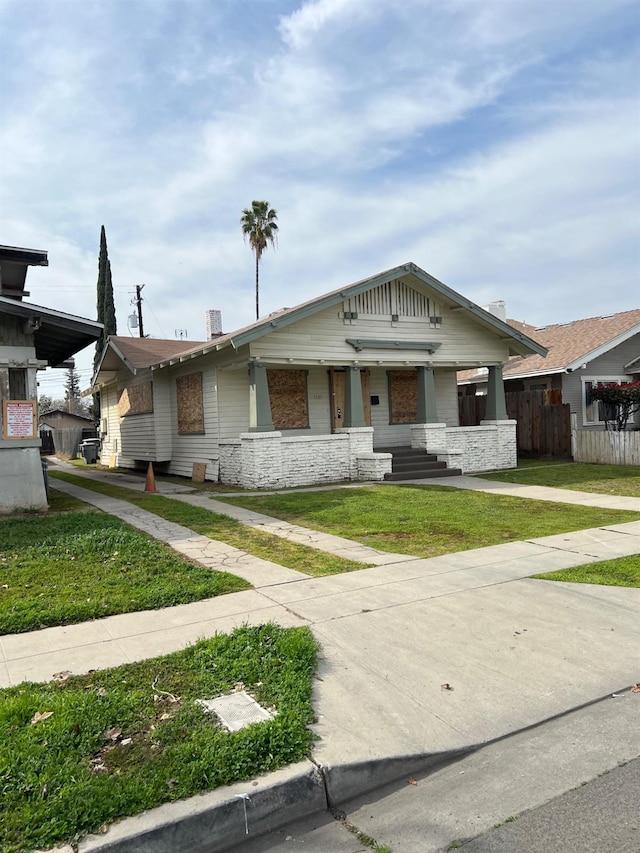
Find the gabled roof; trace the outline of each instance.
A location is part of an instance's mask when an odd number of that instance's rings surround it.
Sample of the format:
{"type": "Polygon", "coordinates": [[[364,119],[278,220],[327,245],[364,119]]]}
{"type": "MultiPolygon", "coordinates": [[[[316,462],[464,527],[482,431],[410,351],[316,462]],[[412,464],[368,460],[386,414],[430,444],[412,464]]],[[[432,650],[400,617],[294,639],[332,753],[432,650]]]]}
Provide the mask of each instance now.
{"type": "Polygon", "coordinates": [[[0,296],[0,315],[5,314],[23,318],[30,326],[34,334],[34,343],[37,359],[46,361],[49,366],[57,366],[76,353],[93,343],[99,337],[103,327],[100,323],[12,298],[0,296]]]}
{"type": "Polygon", "coordinates": [[[40,412],[39,419],[41,421],[47,418],[48,416],[56,414],[64,415],[65,417],[69,417],[88,421],[92,422],[93,418],[89,416],[82,415],[65,411],[64,409],[54,408],[41,413],[40,412]]]}
{"type": "MultiPolygon", "coordinates": [[[[582,319],[567,323],[536,327],[514,320],[506,321],[515,329],[535,339],[549,351],[546,358],[536,355],[512,358],[504,367],[503,378],[524,378],[576,370],[594,360],[635,335],[640,335],[640,308],[605,316],[582,319]]],[[[483,381],[486,377],[476,371],[461,371],[458,376],[460,382],[483,381]]],[[[630,367],[636,359],[628,363],[630,367]]]]}
{"type": "Polygon", "coordinates": [[[414,264],[407,263],[335,290],[293,307],[283,309],[245,327],[172,355],[159,362],[155,367],[164,367],[185,356],[194,356],[231,346],[235,349],[259,339],[277,329],[281,329],[330,307],[338,305],[347,299],[391,281],[402,278],[408,283],[426,285],[450,303],[450,307],[463,310],[507,338],[514,353],[536,353],[542,356],[546,353],[546,349],[525,333],[508,325],[489,312],[459,294],[414,264]]]}
{"type": "Polygon", "coordinates": [[[166,359],[192,349],[197,346],[202,347],[204,342],[169,339],[145,338],[137,338],[121,336],[109,336],[97,367],[95,375],[101,370],[117,369],[119,365],[118,361],[124,363],[129,370],[135,375],[138,370],[146,369],[166,359]],[[117,359],[113,360],[114,353],[117,359]]]}

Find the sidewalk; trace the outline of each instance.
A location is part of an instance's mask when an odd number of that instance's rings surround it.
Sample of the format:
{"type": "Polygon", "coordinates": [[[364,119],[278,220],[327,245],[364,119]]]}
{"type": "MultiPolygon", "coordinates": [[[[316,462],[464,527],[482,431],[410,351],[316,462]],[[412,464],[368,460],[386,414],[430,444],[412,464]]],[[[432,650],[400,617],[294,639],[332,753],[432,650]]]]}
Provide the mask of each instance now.
{"type": "MultiPolygon", "coordinates": [[[[640,590],[530,580],[532,574],[640,552],[640,520],[424,559],[383,553],[221,504],[220,511],[288,538],[305,537],[304,543],[367,563],[383,562],[350,574],[314,578],[268,563],[164,521],[129,504],[58,481],[51,484],[120,517],[213,568],[224,568],[249,579],[255,589],[165,610],[117,616],[84,624],[0,638],[4,657],[3,685],[25,679],[46,680],[59,670],[86,671],[179,649],[198,637],[229,630],[244,622],[257,623],[272,619],[284,625],[309,625],[322,646],[315,697],[318,741],[313,757],[330,803],[335,804],[371,790],[400,775],[415,772],[619,690],[640,679],[640,590]]],[[[184,805],[174,804],[150,812],[152,829],[184,814],[184,805]]],[[[252,833],[296,817],[277,801],[278,814],[250,824],[252,833]]],[[[193,491],[175,497],[218,511],[215,501],[193,491]]],[[[103,839],[142,831],[140,819],[131,819],[103,839]]],[[[236,804],[238,843],[246,832],[242,802],[236,804]]],[[[173,851],[156,832],[150,851],[173,851]]],[[[256,795],[250,781],[229,796],[256,795]]],[[[295,791],[306,790],[305,774],[293,782],[295,791]]],[[[487,490],[504,485],[486,482],[487,490]]]]}

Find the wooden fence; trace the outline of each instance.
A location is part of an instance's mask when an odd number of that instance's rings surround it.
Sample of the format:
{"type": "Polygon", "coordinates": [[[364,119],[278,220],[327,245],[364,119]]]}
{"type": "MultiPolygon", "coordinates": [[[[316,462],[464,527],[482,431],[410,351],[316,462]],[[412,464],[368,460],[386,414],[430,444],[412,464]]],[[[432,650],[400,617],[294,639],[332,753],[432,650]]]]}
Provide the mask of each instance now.
{"type": "MultiPolygon", "coordinates": [[[[559,390],[510,392],[505,395],[508,418],[517,420],[517,443],[518,455],[539,458],[562,459],[571,459],[571,432],[570,405],[562,403],[562,392],[559,390]]],[[[486,406],[486,396],[467,395],[459,397],[459,417],[461,426],[470,426],[477,425],[485,418],[486,406]]]]}
{"type": "Polygon", "coordinates": [[[614,431],[577,429],[573,431],[574,453],[574,461],[604,464],[625,465],[640,465],[640,431],[614,431]]]}

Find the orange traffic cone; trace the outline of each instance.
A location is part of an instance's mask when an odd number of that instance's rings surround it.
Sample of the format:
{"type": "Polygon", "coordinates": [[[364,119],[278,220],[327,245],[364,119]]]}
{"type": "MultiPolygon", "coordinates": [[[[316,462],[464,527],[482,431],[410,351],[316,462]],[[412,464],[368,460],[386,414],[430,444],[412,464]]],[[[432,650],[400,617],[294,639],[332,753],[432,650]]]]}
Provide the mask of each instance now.
{"type": "Polygon", "coordinates": [[[144,492],[156,492],[156,488],[152,462],[149,462],[147,472],[144,492]]]}

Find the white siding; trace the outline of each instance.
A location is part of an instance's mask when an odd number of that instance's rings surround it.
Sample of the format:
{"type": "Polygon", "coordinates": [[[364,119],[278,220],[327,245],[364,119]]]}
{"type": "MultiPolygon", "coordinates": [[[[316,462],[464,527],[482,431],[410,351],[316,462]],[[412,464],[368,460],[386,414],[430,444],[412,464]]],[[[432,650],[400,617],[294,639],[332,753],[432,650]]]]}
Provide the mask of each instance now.
{"type": "Polygon", "coordinates": [[[121,453],[125,457],[137,460],[156,461],[156,451],[154,421],[153,412],[144,414],[130,415],[120,419],[121,453]]]}
{"type": "Polygon", "coordinates": [[[246,366],[241,370],[218,370],[218,402],[220,414],[220,439],[236,439],[243,432],[247,432],[249,428],[249,388],[248,370],[246,366]]]}
{"type": "MultiPolygon", "coordinates": [[[[360,315],[355,321],[342,319],[344,305],[329,308],[281,330],[276,329],[268,335],[250,344],[250,353],[266,361],[285,362],[292,357],[297,361],[325,359],[332,364],[351,363],[356,357],[362,364],[375,363],[381,359],[390,364],[403,364],[408,359],[416,363],[424,363],[426,353],[418,351],[365,350],[357,354],[352,346],[346,343],[346,338],[358,338],[393,341],[397,340],[437,342],[441,345],[429,359],[435,364],[459,364],[459,370],[468,362],[505,362],[508,358],[508,343],[501,340],[498,333],[485,328],[462,312],[443,309],[443,323],[435,327],[424,317],[401,317],[394,323],[389,316],[360,315]]],[[[436,295],[426,293],[432,298],[436,295]]]]}
{"type": "Polygon", "coordinates": [[[170,369],[170,417],[172,432],[172,454],[169,469],[170,473],[188,477],[192,476],[194,463],[207,463],[206,479],[218,480],[219,451],[218,404],[217,369],[210,364],[210,359],[193,359],[183,365],[170,369]],[[189,375],[196,372],[202,372],[204,427],[204,435],[179,435],[178,430],[176,379],[180,376],[189,375]]]}
{"type": "Polygon", "coordinates": [[[157,461],[169,461],[172,457],[171,395],[171,378],[168,372],[158,371],[152,374],[153,380],[154,419],[155,427],[156,457],[157,461]]]}

